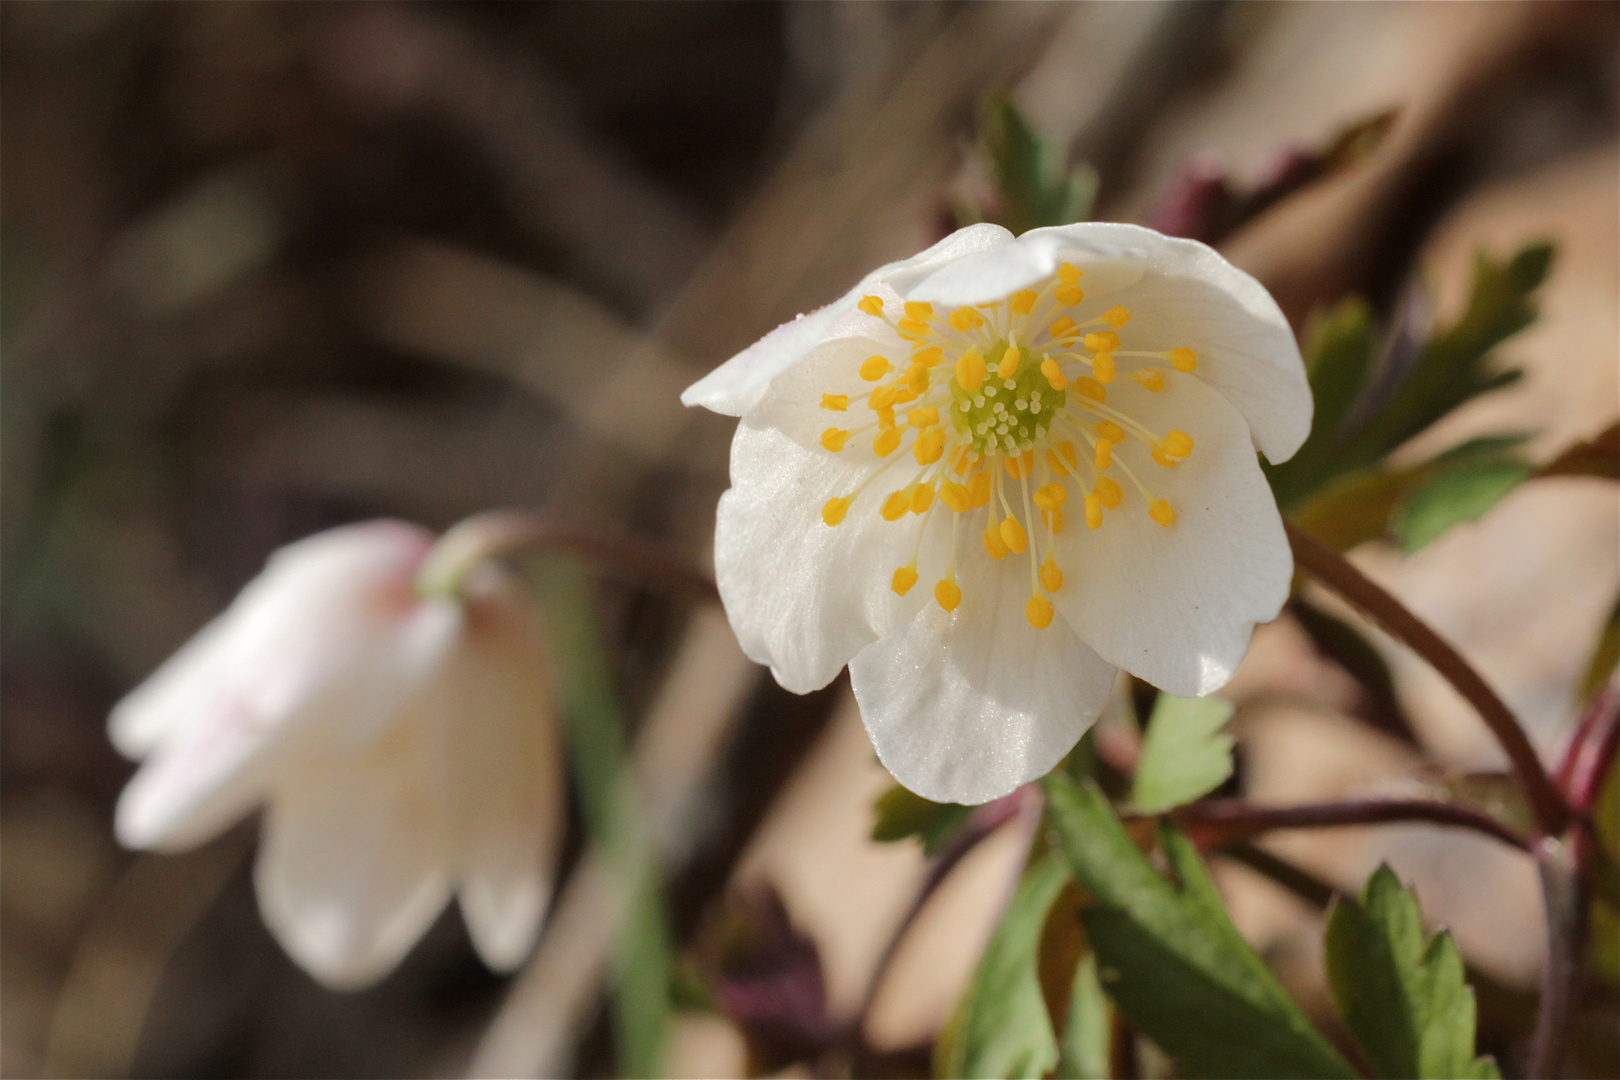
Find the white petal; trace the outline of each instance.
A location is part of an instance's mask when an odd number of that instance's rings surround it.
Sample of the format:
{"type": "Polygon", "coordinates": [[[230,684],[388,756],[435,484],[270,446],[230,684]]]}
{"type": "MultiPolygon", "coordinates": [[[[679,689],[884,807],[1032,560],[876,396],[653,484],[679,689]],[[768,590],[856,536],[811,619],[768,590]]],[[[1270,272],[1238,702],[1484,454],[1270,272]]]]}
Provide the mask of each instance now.
{"type": "Polygon", "coordinates": [[[417,747],[396,743],[389,754],[368,758],[304,762],[292,783],[274,794],[266,818],[255,878],[262,915],[277,940],[302,967],[326,986],[354,990],[373,983],[392,970],[431,924],[449,897],[450,881],[445,858],[442,813],[431,783],[411,756],[417,747]]]}
{"type": "MultiPolygon", "coordinates": [[[[850,663],[851,681],[867,729],[882,762],[902,785],[931,800],[979,805],[1046,774],[1065,756],[1105,706],[1114,683],[1114,669],[1084,644],[1059,615],[1046,629],[1037,630],[1028,623],[1024,610],[1031,593],[1027,562],[1017,555],[995,564],[983,552],[976,535],[968,535],[959,559],[958,580],[964,596],[955,613],[947,613],[931,601],[914,620],[889,637],[865,648],[850,663]]],[[[936,575],[917,586],[931,591],[936,575]]]]}
{"type": "Polygon", "coordinates": [[[1068,261],[1082,271],[1081,285],[1089,301],[1114,294],[1138,281],[1144,272],[1147,252],[1132,242],[1132,235],[1116,235],[1094,222],[1031,230],[1010,244],[963,257],[933,272],[906,293],[907,298],[956,306],[1000,301],[1012,293],[1051,278],[1061,263],[1068,261]]]}
{"type": "Polygon", "coordinates": [[[561,842],[565,815],[562,755],[539,626],[520,585],[491,567],[483,581],[474,581],[466,635],[446,669],[429,725],[444,796],[462,910],[475,946],[492,969],[512,970],[531,950],[551,894],[554,864],[561,842]]]}
{"type": "Polygon", "coordinates": [[[867,275],[857,286],[829,305],[780,326],[687,388],[680,397],[684,405],[705,407],[723,415],[742,416],[758,403],[773,379],[803,356],[878,283],[888,283],[903,293],[916,276],[931,267],[1011,241],[1011,234],[999,226],[981,223],[957,231],[912,258],[889,264],[867,275]]]}
{"type": "Polygon", "coordinates": [[[1207,695],[1226,683],[1245,653],[1254,625],[1275,618],[1288,594],[1293,560],[1270,489],[1261,471],[1243,419],[1226,399],[1194,377],[1170,372],[1163,392],[1151,394],[1123,376],[1110,389],[1108,403],[1161,435],[1180,428],[1195,440],[1193,455],[1173,470],[1155,464],[1134,440],[1115,450],[1112,475],[1126,493],[1117,511],[1106,511],[1102,528],[1089,531],[1077,506],[1059,538],[1059,558],[1066,582],[1054,600],[1082,638],[1106,660],[1177,696],[1207,695]],[[1143,501],[1119,463],[1126,462],[1153,494],[1168,500],[1178,516],[1168,529],[1151,520],[1143,501]]]}

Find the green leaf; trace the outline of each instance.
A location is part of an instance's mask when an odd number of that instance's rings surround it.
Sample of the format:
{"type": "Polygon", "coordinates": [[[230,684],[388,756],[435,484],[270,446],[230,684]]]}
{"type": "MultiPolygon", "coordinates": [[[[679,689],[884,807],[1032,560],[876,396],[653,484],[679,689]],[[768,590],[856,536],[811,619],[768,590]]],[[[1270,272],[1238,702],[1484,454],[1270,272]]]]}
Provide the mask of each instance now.
{"type": "Polygon", "coordinates": [[[1394,532],[1407,554],[1416,552],[1455,526],[1480,518],[1533,473],[1533,468],[1528,463],[1509,457],[1474,457],[1441,464],[1410,489],[1393,517],[1394,532]]]}
{"type": "Polygon", "coordinates": [[[986,98],[981,115],[981,133],[1001,198],[999,222],[1016,234],[1041,226],[1064,225],[1087,218],[1092,210],[1098,183],[1097,173],[1086,165],[1068,169],[1064,149],[1043,139],[1032,129],[1018,107],[1005,95],[995,94],[986,98]]]}
{"type": "Polygon", "coordinates": [[[1367,883],[1360,903],[1340,897],[1329,911],[1324,953],[1328,977],[1341,1012],[1365,1057],[1385,1080],[1404,1078],[1490,1077],[1499,1075],[1491,1058],[1475,1056],[1475,1004],[1473,992],[1466,984],[1461,956],[1449,933],[1442,932],[1425,939],[1417,898],[1403,888],[1388,866],[1381,866],[1367,883]]]}
{"type": "Polygon", "coordinates": [[[1181,698],[1162,692],[1158,697],[1143,742],[1131,795],[1132,808],[1141,814],[1156,814],[1189,803],[1220,786],[1233,772],[1233,737],[1221,731],[1234,713],[1232,704],[1217,698],[1181,698]]]}
{"type": "Polygon", "coordinates": [[[1422,474],[1414,469],[1393,470],[1375,466],[1344,474],[1328,482],[1289,515],[1293,523],[1339,551],[1347,551],[1361,543],[1381,539],[1387,534],[1390,516],[1410,487],[1422,474]]]}
{"type": "Polygon", "coordinates": [[[1057,1064],[1060,1052],[1040,986],[1037,965],[1037,950],[1047,912],[1071,876],[1062,859],[1050,854],[1030,866],[986,949],[949,1025],[941,1035],[936,1051],[935,1072],[940,1077],[987,1078],[1042,1077],[1057,1064]]]}
{"type": "Polygon", "coordinates": [[[1056,1075],[1064,1080],[1108,1080],[1111,1074],[1111,1025],[1110,1006],[1099,979],[1096,955],[1089,952],[1079,961],[1069,999],[1066,1022],[1060,1044],[1060,1057],[1056,1075]]]}
{"type": "Polygon", "coordinates": [[[878,799],[874,807],[875,815],[871,838],[879,842],[896,842],[915,836],[922,841],[925,854],[932,856],[945,846],[972,814],[973,808],[957,804],[935,803],[913,793],[896,783],[878,799]]]}
{"type": "Polygon", "coordinates": [[[1596,694],[1609,680],[1620,665],[1620,600],[1617,601],[1601,629],[1588,660],[1579,691],[1579,700],[1586,701],[1596,694]]]}
{"type": "Polygon", "coordinates": [[[613,1003],[614,1032],[619,1074],[628,1077],[662,1076],[669,1027],[674,958],[661,884],[628,766],[627,740],[585,573],[577,565],[559,558],[535,563],[531,577],[546,617],[562,699],[569,755],[588,837],[601,851],[626,905],[615,939],[613,1003]]]}
{"type": "Polygon", "coordinates": [[[1355,1077],[1355,1072],[1320,1035],[1233,926],[1191,843],[1167,823],[1160,828],[1160,839],[1175,882],[1156,871],[1135,845],[1096,786],[1079,786],[1055,774],[1046,778],[1049,820],[1074,873],[1093,901],[1081,915],[1098,962],[1101,983],[1135,1026],[1175,1059],[1182,1077],[1355,1077]]]}
{"type": "Polygon", "coordinates": [[[1287,463],[1265,466],[1279,505],[1288,510],[1344,468],[1339,457],[1342,421],[1364,387],[1376,352],[1375,330],[1367,304],[1352,297],[1310,323],[1303,351],[1315,406],[1311,433],[1304,445],[1287,463]]]}

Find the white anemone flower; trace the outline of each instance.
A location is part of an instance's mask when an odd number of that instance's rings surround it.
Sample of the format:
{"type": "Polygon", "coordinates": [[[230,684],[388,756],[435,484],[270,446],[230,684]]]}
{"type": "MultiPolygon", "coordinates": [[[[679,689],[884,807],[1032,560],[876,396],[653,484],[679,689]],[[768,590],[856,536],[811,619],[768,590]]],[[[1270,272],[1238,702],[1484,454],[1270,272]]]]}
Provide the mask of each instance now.
{"type": "Polygon", "coordinates": [[[1206,695],[1224,685],[1245,653],[1254,625],[1275,618],[1287,596],[1293,564],[1280,517],[1254,451],[1286,461],[1307,437],[1313,408],[1303,363],[1286,320],[1264,288],[1205,245],[1125,224],[1090,223],[1033,230],[1018,238],[994,224],[965,227],[914,258],[878,269],[834,304],[781,326],[686,390],[682,401],[741,418],[731,449],[731,484],[718,506],[714,558],[721,597],[745,651],[795,693],[825,687],[846,663],[866,726],[882,762],[903,785],[932,800],[980,804],[1046,773],[1068,752],[1103,708],[1118,667],[1178,696],[1206,695]]]}
{"type": "Polygon", "coordinates": [[[109,724],[114,742],[128,756],[146,759],[119,799],[115,829],[126,846],[176,852],[205,842],[260,805],[266,807],[255,879],[262,914],[274,935],[301,966],[329,987],[358,989],[391,972],[456,892],[475,947],[492,968],[513,969],[531,949],[549,897],[564,816],[561,759],[537,621],[515,580],[491,563],[476,568],[457,597],[422,597],[415,581],[435,538],[411,524],[381,521],[330,530],[283,548],[225,611],[115,707],[109,724]]]}

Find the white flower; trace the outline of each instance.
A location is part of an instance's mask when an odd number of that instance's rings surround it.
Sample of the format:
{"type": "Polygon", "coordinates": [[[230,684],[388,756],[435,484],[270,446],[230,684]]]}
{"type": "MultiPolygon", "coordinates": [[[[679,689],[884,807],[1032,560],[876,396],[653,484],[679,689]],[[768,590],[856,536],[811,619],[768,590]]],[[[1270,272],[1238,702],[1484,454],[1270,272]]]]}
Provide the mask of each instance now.
{"type": "Polygon", "coordinates": [[[718,504],[715,557],[720,594],[744,649],[792,692],[826,686],[846,663],[867,728],[883,763],[904,785],[933,800],[981,803],[1042,775],[1062,758],[1101,711],[1118,667],[1176,695],[1205,695],[1224,684],[1245,652],[1255,623],[1274,619],[1287,595],[1293,565],[1279,515],[1254,451],[1286,461],[1309,433],[1312,405],[1302,361],[1286,321],[1263,287],[1204,245],[1124,224],[1080,224],[1013,235],[993,224],[964,228],[912,259],[877,270],[836,303],[782,326],[687,389],[682,401],[741,418],[731,450],[731,487],[718,504]]]}
{"type": "Polygon", "coordinates": [[[564,813],[560,755],[535,618],[515,582],[491,564],[470,575],[461,599],[421,598],[414,583],[434,537],[399,522],[376,522],[330,530],[279,550],[230,607],[114,709],[109,727],[120,751],[146,760],[120,797],[115,828],[126,846],[174,851],[206,841],[261,804],[267,806],[255,879],[262,913],[273,933],[298,963],[327,985],[349,989],[373,982],[394,968],[455,892],[480,955],[493,967],[510,970],[529,952],[548,901],[564,813]]]}

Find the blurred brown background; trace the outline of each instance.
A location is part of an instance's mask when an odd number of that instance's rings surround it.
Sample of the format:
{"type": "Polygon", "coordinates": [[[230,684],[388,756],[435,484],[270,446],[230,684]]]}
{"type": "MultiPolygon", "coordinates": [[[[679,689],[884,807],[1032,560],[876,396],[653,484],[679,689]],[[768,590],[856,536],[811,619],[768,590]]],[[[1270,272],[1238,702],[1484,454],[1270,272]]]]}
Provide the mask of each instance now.
{"type": "MultiPolygon", "coordinates": [[[[0,1074],[275,1076],[456,1075],[465,1070],[508,985],[479,966],[452,911],[383,986],[354,996],[323,992],[282,955],[259,923],[250,883],[251,825],[185,857],[131,856],[111,839],[111,809],[129,769],[104,739],[107,708],[234,595],[275,546],[345,520],[396,515],[439,527],[491,505],[533,506],[704,558],[731,424],[678,406],[682,386],[782,320],[829,300],[875,264],[912,253],[948,229],[952,204],[983,186],[970,149],[976,103],[989,88],[1010,90],[1039,129],[1101,172],[1100,218],[1149,221],[1191,167],[1253,184],[1284,154],[1394,107],[1393,129],[1363,166],[1305,189],[1223,242],[1224,251],[1271,286],[1295,320],[1353,290],[1387,307],[1410,280],[1427,281],[1443,316],[1459,307],[1472,253],[1550,236],[1560,245],[1541,324],[1509,346],[1530,377],[1454,417],[1431,450],[1478,431],[1533,430],[1542,456],[1610,421],[1617,410],[1617,111],[1620,107],[1620,9],[1610,4],[934,3],[134,4],[6,2],[0,10],[4,649],[0,790],[0,1074]]],[[[723,678],[687,801],[694,808],[668,847],[674,925],[686,944],[729,881],[768,876],[822,948],[835,1007],[849,1007],[923,865],[917,851],[866,842],[870,798],[885,784],[841,688],[795,700],[701,636],[715,628],[660,593],[615,583],[602,592],[621,688],[633,714],[661,703],[671,731],[686,721],[663,677],[675,654],[723,678]]],[[[1571,721],[1580,669],[1620,584],[1613,487],[1561,479],[1530,486],[1412,561],[1375,549],[1359,558],[1487,670],[1550,754],[1571,721]]],[[[1473,840],[1407,827],[1280,838],[1277,847],[1343,885],[1390,857],[1500,991],[1483,1015],[1501,1051],[1540,962],[1539,900],[1528,864],[1473,840]]],[[[1284,622],[1263,632],[1238,684],[1245,791],[1260,799],[1318,798],[1418,782],[1417,750],[1351,720],[1355,695],[1284,622]]],[[[873,1043],[900,1050],[927,1041],[987,934],[1016,843],[982,851],[910,940],[873,1018],[873,1043]]],[[[1395,655],[1401,699],[1430,758],[1456,770],[1500,767],[1476,720],[1432,675],[1395,655]]],[[[1310,1000],[1318,923],[1292,901],[1230,867],[1224,878],[1240,924],[1310,1000]]],[[[740,1069],[736,1034],[713,1018],[679,1026],[672,1070],[740,1069]]],[[[566,1065],[588,1075],[611,1067],[602,1019],[587,1008],[566,1065]]]]}

